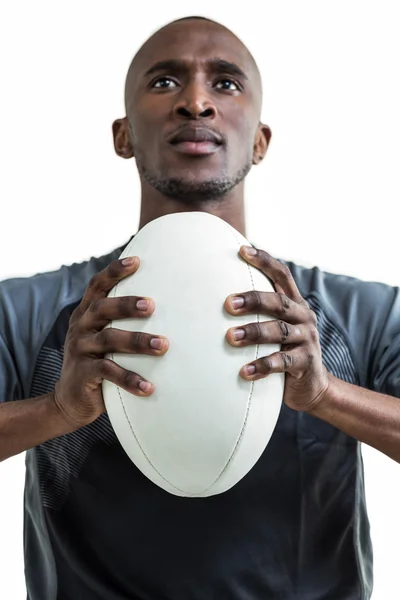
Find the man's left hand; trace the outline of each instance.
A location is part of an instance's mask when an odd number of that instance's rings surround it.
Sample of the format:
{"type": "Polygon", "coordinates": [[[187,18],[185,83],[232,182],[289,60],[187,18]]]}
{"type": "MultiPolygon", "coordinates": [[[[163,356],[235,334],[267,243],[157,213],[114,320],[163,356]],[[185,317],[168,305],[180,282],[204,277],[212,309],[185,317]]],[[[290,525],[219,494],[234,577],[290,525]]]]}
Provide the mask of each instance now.
{"type": "Polygon", "coordinates": [[[246,380],[262,379],[272,373],[286,372],[283,402],[294,410],[307,412],[313,409],[323,398],[329,386],[329,373],[323,364],[318,332],[316,315],[302,297],[297,287],[289,268],[259,248],[255,256],[248,255],[245,250],[248,246],[240,246],[240,256],[254,267],[258,269],[271,280],[276,292],[251,291],[232,295],[226,299],[224,307],[231,314],[239,316],[252,313],[266,314],[278,320],[256,322],[232,328],[227,331],[226,338],[228,342],[237,347],[270,343],[281,344],[281,351],[261,358],[242,367],[239,374],[246,380]],[[238,296],[243,298],[243,306],[235,309],[230,301],[238,296]],[[238,329],[244,331],[244,338],[235,342],[234,334],[238,329]],[[245,368],[250,365],[255,367],[255,374],[246,374],[245,368]]]}

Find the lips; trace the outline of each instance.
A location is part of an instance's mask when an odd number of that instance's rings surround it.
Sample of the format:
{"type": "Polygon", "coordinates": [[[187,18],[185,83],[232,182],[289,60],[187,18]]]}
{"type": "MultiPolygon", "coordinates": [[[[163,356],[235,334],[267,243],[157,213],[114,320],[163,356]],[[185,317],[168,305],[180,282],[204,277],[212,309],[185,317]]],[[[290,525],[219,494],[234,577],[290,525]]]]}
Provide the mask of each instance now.
{"type": "Polygon", "coordinates": [[[175,133],[170,136],[168,140],[172,145],[178,144],[182,142],[208,142],[217,145],[222,145],[222,137],[215,132],[207,128],[201,127],[187,127],[184,129],[182,129],[175,133]]]}
{"type": "Polygon", "coordinates": [[[175,132],[167,138],[173,150],[181,154],[193,156],[203,157],[211,155],[219,151],[224,143],[221,135],[205,127],[199,127],[187,126],[175,132]]]}

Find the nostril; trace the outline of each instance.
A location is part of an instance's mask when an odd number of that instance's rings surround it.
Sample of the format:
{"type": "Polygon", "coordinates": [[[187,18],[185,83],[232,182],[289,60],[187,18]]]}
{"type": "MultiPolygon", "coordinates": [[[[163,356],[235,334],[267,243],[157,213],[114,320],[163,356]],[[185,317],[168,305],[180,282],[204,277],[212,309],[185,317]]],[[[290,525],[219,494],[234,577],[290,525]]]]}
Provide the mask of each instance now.
{"type": "Polygon", "coordinates": [[[208,108],[203,111],[200,113],[198,113],[194,111],[190,111],[188,110],[184,107],[180,107],[177,109],[177,113],[181,116],[183,116],[187,118],[203,118],[213,116],[214,112],[212,108],[208,108]]]}
{"type": "Polygon", "coordinates": [[[191,112],[187,110],[187,109],[183,107],[179,107],[178,111],[177,111],[181,116],[188,117],[192,117],[192,116],[191,112]]]}

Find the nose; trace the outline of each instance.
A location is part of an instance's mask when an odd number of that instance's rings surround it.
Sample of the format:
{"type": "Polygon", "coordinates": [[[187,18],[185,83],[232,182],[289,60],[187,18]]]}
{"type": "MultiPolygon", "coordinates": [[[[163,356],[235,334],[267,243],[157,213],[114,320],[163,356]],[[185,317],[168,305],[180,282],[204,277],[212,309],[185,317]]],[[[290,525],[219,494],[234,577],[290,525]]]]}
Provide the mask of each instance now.
{"type": "Polygon", "coordinates": [[[193,83],[184,88],[178,98],[174,108],[174,115],[186,118],[187,119],[215,118],[217,111],[216,107],[207,93],[203,86],[193,83]]]}

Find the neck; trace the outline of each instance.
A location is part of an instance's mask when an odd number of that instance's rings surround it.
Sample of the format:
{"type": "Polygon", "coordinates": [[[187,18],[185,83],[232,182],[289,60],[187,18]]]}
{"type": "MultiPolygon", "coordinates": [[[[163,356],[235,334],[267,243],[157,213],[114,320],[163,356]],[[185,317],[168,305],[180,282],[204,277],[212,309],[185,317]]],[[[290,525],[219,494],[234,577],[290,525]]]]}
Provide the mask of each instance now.
{"type": "Polygon", "coordinates": [[[213,198],[195,202],[178,200],[165,196],[150,186],[146,183],[142,181],[142,192],[139,230],[156,218],[170,214],[181,212],[201,211],[214,215],[224,220],[238,231],[246,238],[245,224],[244,203],[244,182],[240,183],[232,190],[222,197],[218,198],[213,198]]]}

